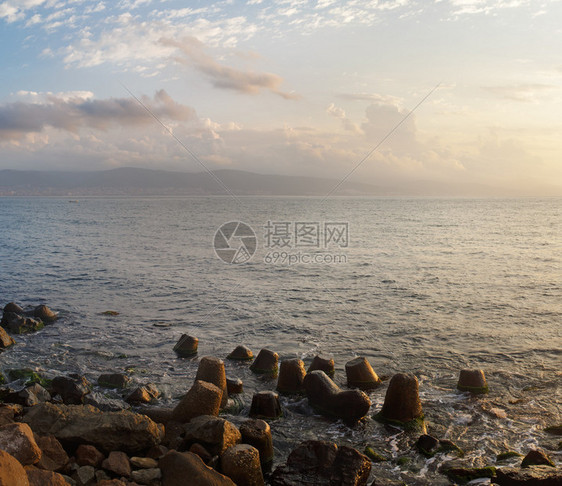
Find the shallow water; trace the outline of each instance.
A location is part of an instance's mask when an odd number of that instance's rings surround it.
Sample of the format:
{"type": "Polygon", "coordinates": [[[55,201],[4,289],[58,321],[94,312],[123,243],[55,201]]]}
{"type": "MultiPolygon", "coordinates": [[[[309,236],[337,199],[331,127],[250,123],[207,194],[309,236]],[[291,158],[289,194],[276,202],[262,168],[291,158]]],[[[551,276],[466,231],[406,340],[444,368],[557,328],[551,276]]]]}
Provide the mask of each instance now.
{"type": "MultiPolygon", "coordinates": [[[[543,434],[544,425],[560,421],[561,394],[562,318],[562,199],[473,199],[249,198],[87,198],[71,204],[64,198],[0,198],[0,305],[13,300],[27,307],[43,303],[60,312],[60,320],[34,335],[18,337],[18,346],[0,355],[1,369],[30,365],[48,374],[77,371],[94,381],[101,372],[132,370],[135,381],[159,383],[166,404],[186,391],[195,375],[197,360],[179,360],[171,349],[183,332],[199,336],[199,355],[226,356],[237,344],[246,344],[257,353],[263,346],[277,351],[282,358],[299,356],[308,364],[315,354],[331,355],[337,362],[336,382],[345,385],[344,363],[356,356],[366,356],[379,374],[388,377],[401,370],[417,374],[430,434],[454,440],[475,463],[493,463],[495,454],[509,449],[525,453],[533,444],[553,448],[557,438],[543,434]],[[347,264],[266,264],[264,258],[280,248],[266,248],[266,222],[348,223],[349,246],[335,244],[283,249],[290,254],[344,255],[347,264]],[[249,263],[228,265],[214,255],[214,233],[223,223],[234,220],[246,222],[255,230],[259,248],[249,263]],[[454,391],[459,369],[468,367],[483,368],[492,392],[484,399],[473,399],[454,391]],[[115,317],[100,315],[108,309],[121,313],[115,317]],[[490,408],[506,412],[507,418],[498,418],[490,408]]],[[[303,438],[324,437],[361,448],[369,444],[395,458],[406,455],[412,459],[405,466],[391,462],[373,466],[378,475],[406,478],[408,484],[448,483],[434,472],[445,457],[427,461],[409,450],[413,439],[368,419],[354,428],[314,416],[303,400],[282,398],[287,416],[272,424],[279,461],[303,438]]],[[[228,374],[245,380],[245,415],[254,389],[274,389],[275,382],[257,380],[244,365],[226,362],[228,374]]],[[[384,399],[386,384],[370,394],[375,412],[384,399]]]]}

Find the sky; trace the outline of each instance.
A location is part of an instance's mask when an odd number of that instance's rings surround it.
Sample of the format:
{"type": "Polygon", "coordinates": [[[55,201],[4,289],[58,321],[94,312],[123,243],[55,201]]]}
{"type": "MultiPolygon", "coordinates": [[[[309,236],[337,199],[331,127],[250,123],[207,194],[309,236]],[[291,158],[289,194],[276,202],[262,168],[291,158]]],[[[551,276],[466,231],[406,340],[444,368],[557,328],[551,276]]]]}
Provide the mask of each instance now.
{"type": "Polygon", "coordinates": [[[0,169],[91,170],[132,167],[187,171],[238,169],[261,173],[342,178],[384,186],[407,181],[487,185],[546,194],[562,187],[562,0],[229,0],[216,2],[161,0],[0,0],[0,169]]]}

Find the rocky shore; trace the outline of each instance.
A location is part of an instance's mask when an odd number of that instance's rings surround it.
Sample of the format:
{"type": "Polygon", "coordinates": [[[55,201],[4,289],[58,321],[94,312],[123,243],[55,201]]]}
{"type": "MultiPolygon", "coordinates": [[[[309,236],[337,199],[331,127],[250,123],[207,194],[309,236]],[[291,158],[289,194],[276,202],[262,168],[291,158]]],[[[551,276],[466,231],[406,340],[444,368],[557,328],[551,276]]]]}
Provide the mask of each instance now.
{"type": "MultiPolygon", "coordinates": [[[[279,396],[306,396],[307,404],[328,423],[340,421],[351,431],[370,416],[389,430],[403,430],[419,455],[429,461],[439,456],[448,458],[439,469],[443,480],[451,484],[562,485],[562,470],[550,456],[557,452],[531,446],[523,458],[512,450],[484,465],[464,461],[464,453],[453,441],[433,436],[431,428],[427,429],[417,376],[399,372],[386,380],[379,376],[365,357],[352,358],[344,365],[348,383],[340,388],[333,380],[334,360],[318,355],[306,369],[304,361],[294,358],[280,361],[276,352],[263,348],[257,355],[242,344],[225,357],[246,364],[252,372],[265,380],[276,380],[276,390],[255,390],[247,417],[241,417],[236,398],[245,385],[236,377],[226,377],[225,362],[219,357],[205,355],[198,360],[197,372],[192,383],[188,383],[183,397],[171,406],[161,406],[157,383],[131,386],[130,376],[112,370],[98,376],[96,390],[120,390],[123,399],[109,398],[94,389],[94,386],[83,376],[76,374],[61,375],[49,380],[30,369],[6,369],[6,376],[0,376],[0,485],[271,485],[278,486],[435,484],[420,475],[391,480],[379,477],[378,468],[388,459],[386,451],[321,440],[305,440],[295,445],[284,464],[273,467],[276,440],[269,423],[282,423],[285,413],[279,396]],[[374,409],[368,393],[389,381],[381,409],[374,409]],[[516,467],[501,466],[503,460],[516,458],[516,467]],[[224,416],[236,416],[235,424],[224,416]]],[[[40,331],[45,325],[56,325],[57,313],[43,305],[27,310],[14,303],[5,304],[0,324],[0,348],[9,353],[9,348],[17,344],[18,335],[40,331]]],[[[476,400],[490,391],[483,370],[459,369],[457,393],[468,393],[476,400]]],[[[178,356],[197,358],[199,338],[183,335],[173,347],[178,356]]],[[[553,424],[544,432],[558,438],[558,448],[562,446],[562,424],[553,424]]]]}

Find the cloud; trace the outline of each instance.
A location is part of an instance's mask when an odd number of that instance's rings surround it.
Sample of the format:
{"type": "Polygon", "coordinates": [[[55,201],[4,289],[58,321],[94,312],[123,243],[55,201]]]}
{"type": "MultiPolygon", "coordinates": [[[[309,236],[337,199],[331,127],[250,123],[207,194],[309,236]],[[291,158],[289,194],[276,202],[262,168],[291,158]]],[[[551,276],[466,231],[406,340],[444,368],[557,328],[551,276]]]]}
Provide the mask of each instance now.
{"type": "Polygon", "coordinates": [[[553,85],[526,83],[528,84],[522,84],[498,86],[493,86],[483,87],[482,89],[492,94],[497,97],[514,101],[523,102],[532,102],[537,101],[537,98],[546,93],[553,90],[558,89],[558,87],[553,85]]]}
{"type": "Polygon", "coordinates": [[[327,108],[326,112],[330,115],[341,120],[344,127],[347,130],[359,133],[360,131],[359,127],[348,118],[344,110],[340,108],[336,107],[334,103],[331,103],[327,108]]]}
{"type": "MultiPolygon", "coordinates": [[[[35,102],[18,101],[0,105],[0,140],[17,139],[29,133],[36,133],[41,132],[48,127],[75,133],[82,127],[87,127],[99,130],[106,130],[113,126],[135,126],[147,124],[153,122],[152,116],[134,99],[126,98],[114,98],[103,100],[92,99],[90,92],[76,92],[72,94],[41,94],[30,92],[20,92],[21,96],[32,98],[35,102]]],[[[159,118],[177,121],[184,121],[196,116],[193,109],[175,102],[164,90],[159,90],[152,99],[142,96],[142,102],[153,114],[159,118]]]]}
{"type": "Polygon", "coordinates": [[[297,95],[281,91],[279,88],[283,81],[281,77],[272,73],[265,73],[250,71],[244,71],[231,67],[220,64],[206,52],[203,44],[198,40],[192,37],[182,39],[181,42],[170,39],[161,39],[161,43],[166,46],[172,46],[178,49],[184,54],[185,58],[176,58],[177,61],[189,64],[208,77],[214,86],[218,88],[228,89],[247,94],[258,94],[263,90],[267,90],[286,99],[298,99],[297,95]]]}

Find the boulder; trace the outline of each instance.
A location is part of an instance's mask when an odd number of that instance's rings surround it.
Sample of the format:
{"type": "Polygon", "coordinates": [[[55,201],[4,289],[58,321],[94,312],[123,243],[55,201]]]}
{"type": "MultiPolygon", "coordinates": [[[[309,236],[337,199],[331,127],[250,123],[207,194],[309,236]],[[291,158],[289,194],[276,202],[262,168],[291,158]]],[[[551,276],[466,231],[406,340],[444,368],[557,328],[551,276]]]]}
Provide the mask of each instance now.
{"type": "Polygon", "coordinates": [[[274,419],[280,417],[282,414],[281,406],[279,401],[279,397],[277,393],[270,391],[261,391],[254,394],[252,400],[249,416],[253,418],[259,418],[274,419]]]}
{"type": "Polygon", "coordinates": [[[62,475],[51,471],[43,470],[35,468],[36,467],[26,466],[25,469],[28,479],[30,486],[68,486],[68,484],[62,475]]]}
{"type": "Polygon", "coordinates": [[[250,370],[255,373],[265,375],[271,377],[276,377],[278,373],[278,361],[279,355],[271,350],[266,349],[262,349],[250,367],[250,370]]]}
{"type": "Polygon", "coordinates": [[[335,371],[335,361],[331,358],[324,358],[318,355],[313,358],[313,359],[309,368],[307,372],[309,373],[316,370],[323,371],[331,378],[333,378],[335,371]]]}
{"type": "Polygon", "coordinates": [[[353,390],[341,391],[337,385],[322,371],[316,370],[307,374],[304,380],[304,385],[308,399],[310,405],[321,414],[338,418],[343,420],[348,423],[352,423],[356,422],[366,415],[371,405],[370,400],[366,394],[359,390],[353,390]]]}
{"type": "Polygon", "coordinates": [[[147,457],[138,457],[134,456],[130,458],[130,463],[134,468],[139,469],[152,469],[158,467],[158,461],[155,459],[147,457]]]}
{"type": "Polygon", "coordinates": [[[280,365],[278,381],[276,390],[281,393],[288,394],[295,394],[302,393],[304,390],[303,383],[306,372],[304,362],[299,359],[296,358],[292,359],[283,360],[280,365]]]}
{"type": "Polygon", "coordinates": [[[33,316],[46,323],[54,322],[58,317],[58,313],[53,312],[48,306],[44,305],[40,305],[35,308],[33,312],[33,316]]]}
{"type": "Polygon", "coordinates": [[[392,377],[389,384],[382,409],[374,418],[382,422],[387,422],[403,426],[408,429],[423,429],[423,415],[421,403],[419,396],[419,386],[417,378],[412,374],[398,373],[392,377]]]}
{"type": "Polygon", "coordinates": [[[31,429],[27,424],[16,423],[0,426],[0,449],[5,451],[14,457],[23,465],[31,465],[37,463],[41,457],[41,450],[36,442],[31,429]]]}
{"type": "Polygon", "coordinates": [[[15,340],[10,336],[7,333],[3,327],[0,327],[0,349],[5,349],[15,344],[15,340]]]}
{"type": "Polygon", "coordinates": [[[176,344],[173,349],[176,354],[181,357],[189,357],[193,356],[197,354],[198,346],[198,338],[184,334],[180,338],[176,344]]]}
{"type": "Polygon", "coordinates": [[[123,477],[129,477],[131,473],[131,468],[128,457],[124,452],[118,451],[112,451],[105,460],[102,461],[102,468],[118,476],[123,477]]]}
{"type": "Polygon", "coordinates": [[[172,413],[172,419],[183,423],[188,422],[193,418],[202,415],[218,415],[222,397],[222,390],[215,385],[202,381],[196,380],[194,384],[174,409],[172,413]]]}
{"type": "Polygon", "coordinates": [[[127,403],[134,404],[149,403],[159,397],[160,393],[157,389],[153,384],[149,384],[142,386],[138,387],[125,399],[127,403]]]}
{"type": "Polygon", "coordinates": [[[160,484],[156,483],[162,476],[161,470],[158,468],[149,468],[147,469],[136,470],[131,473],[131,479],[136,483],[143,485],[160,484]]]}
{"type": "Polygon", "coordinates": [[[4,397],[5,401],[10,403],[19,404],[26,407],[30,407],[51,400],[51,396],[47,390],[37,383],[35,383],[20,390],[9,393],[4,397]]]}
{"type": "Polygon", "coordinates": [[[69,458],[66,452],[58,440],[52,435],[47,436],[40,436],[36,437],[36,442],[42,453],[40,460],[35,464],[38,468],[50,471],[59,471],[65,468],[69,461],[69,458]]]}
{"type": "Polygon", "coordinates": [[[195,379],[214,384],[216,386],[222,390],[222,396],[220,406],[223,409],[226,405],[228,400],[228,396],[226,379],[224,362],[216,357],[206,356],[201,359],[199,364],[195,379]]]}
{"type": "Polygon", "coordinates": [[[122,373],[111,373],[109,374],[104,374],[100,375],[97,381],[99,386],[110,388],[117,388],[121,389],[126,387],[130,383],[131,379],[126,375],[122,373]]]}
{"type": "Polygon", "coordinates": [[[184,440],[182,445],[183,449],[188,449],[192,444],[197,443],[201,444],[208,450],[211,455],[220,455],[225,452],[228,448],[241,442],[241,434],[235,425],[223,418],[210,416],[200,416],[193,419],[184,426],[184,440]]]}
{"type": "Polygon", "coordinates": [[[52,395],[60,395],[65,405],[78,405],[84,403],[84,397],[91,391],[91,386],[85,377],[76,374],[72,374],[67,377],[63,376],[55,377],[51,383],[51,391],[52,395]]]}
{"type": "Polygon", "coordinates": [[[114,412],[129,409],[131,406],[121,399],[117,398],[109,398],[99,392],[93,391],[85,395],[83,399],[84,405],[90,405],[102,411],[107,412],[114,412]]]}
{"type": "Polygon", "coordinates": [[[98,468],[101,464],[105,458],[104,454],[102,453],[94,446],[86,444],[82,444],[77,447],[75,454],[76,462],[79,466],[92,466],[98,468]]]}
{"type": "Polygon", "coordinates": [[[227,357],[228,359],[240,361],[251,361],[254,357],[253,353],[247,346],[240,345],[235,348],[227,357]]]}
{"type": "Polygon", "coordinates": [[[28,478],[25,470],[21,463],[11,455],[5,451],[0,449],[0,486],[29,486],[28,478]]]}
{"type": "Polygon", "coordinates": [[[159,465],[162,475],[162,486],[185,486],[188,477],[190,486],[237,486],[232,480],[220,474],[204,464],[200,457],[195,454],[187,452],[170,451],[160,459],[159,465]]]}
{"type": "Polygon", "coordinates": [[[345,446],[339,447],[332,442],[310,440],[302,443],[294,450],[290,454],[285,465],[277,468],[272,475],[271,486],[296,486],[300,485],[315,486],[366,486],[371,469],[370,459],[352,448],[345,446]]]}
{"type": "Polygon", "coordinates": [[[248,419],[240,425],[240,431],[243,443],[249,444],[256,448],[259,452],[261,464],[265,466],[273,461],[274,451],[271,429],[268,423],[263,420],[257,419],[248,419]]]}
{"type": "Polygon", "coordinates": [[[230,478],[238,485],[251,486],[264,486],[264,480],[261,468],[259,453],[257,449],[248,444],[239,444],[227,449],[221,457],[221,469],[222,473],[230,478]]]}
{"type": "Polygon", "coordinates": [[[348,387],[357,387],[363,390],[369,390],[377,387],[382,383],[380,379],[377,375],[368,361],[365,357],[358,357],[344,364],[347,378],[348,387]]]}
{"type": "Polygon", "coordinates": [[[23,308],[17,304],[13,302],[9,302],[11,303],[6,304],[3,309],[3,313],[13,313],[21,315],[23,315],[25,312],[23,308]]]}
{"type": "Polygon", "coordinates": [[[531,449],[527,454],[522,461],[521,467],[524,468],[531,466],[535,466],[542,465],[546,466],[555,467],[555,465],[550,457],[546,453],[546,452],[540,449],[531,449]]]}
{"type": "Polygon", "coordinates": [[[25,334],[38,331],[44,327],[44,323],[41,321],[10,312],[4,312],[0,325],[12,334],[25,334]]]}
{"type": "Polygon", "coordinates": [[[241,379],[237,378],[227,378],[227,391],[229,396],[243,393],[243,382],[241,379]]]}
{"type": "Polygon", "coordinates": [[[486,394],[489,390],[483,370],[477,369],[470,370],[466,369],[460,371],[459,379],[457,385],[457,389],[461,391],[466,391],[470,392],[474,394],[486,394]]]}
{"type": "Polygon", "coordinates": [[[555,469],[549,466],[531,466],[523,469],[507,467],[496,470],[496,476],[492,482],[501,486],[562,486],[562,469],[555,469]]]}
{"type": "Polygon", "coordinates": [[[35,432],[41,435],[53,435],[64,444],[92,444],[104,451],[120,450],[129,453],[135,453],[140,452],[160,443],[164,435],[163,427],[156,424],[146,416],[127,411],[115,412],[103,412],[90,406],[60,405],[46,403],[31,408],[23,420],[30,425],[35,432]]]}
{"type": "Polygon", "coordinates": [[[211,460],[213,459],[213,457],[205,447],[198,443],[193,443],[189,448],[189,452],[196,454],[202,459],[204,463],[208,465],[211,460]]]}

